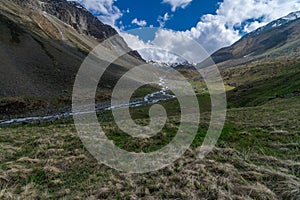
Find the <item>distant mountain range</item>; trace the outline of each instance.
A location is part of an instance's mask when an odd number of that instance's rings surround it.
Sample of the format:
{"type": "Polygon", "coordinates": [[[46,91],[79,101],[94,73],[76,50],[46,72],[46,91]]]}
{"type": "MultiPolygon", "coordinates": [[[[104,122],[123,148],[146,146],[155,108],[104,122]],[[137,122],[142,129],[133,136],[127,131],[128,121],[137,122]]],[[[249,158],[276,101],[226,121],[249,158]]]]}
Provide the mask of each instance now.
{"type": "MultiPolygon", "coordinates": [[[[273,21],[266,25],[243,36],[240,40],[228,47],[223,48],[217,51],[210,56],[218,66],[223,67],[230,67],[235,66],[262,59],[269,59],[281,57],[289,57],[291,58],[300,56],[300,11],[296,11],[298,12],[293,12],[286,16],[279,19],[273,21]]],[[[190,69],[194,68],[194,65],[187,62],[177,63],[168,63],[157,61],[151,60],[147,62],[161,67],[168,68],[166,67],[190,69]]],[[[207,66],[205,60],[202,64],[203,66],[207,66]]]]}
{"type": "Polygon", "coordinates": [[[158,67],[166,69],[170,68],[170,67],[174,69],[195,69],[195,65],[190,63],[186,61],[179,63],[181,62],[171,63],[164,62],[153,60],[148,60],[147,63],[150,64],[151,64],[158,67]]]}

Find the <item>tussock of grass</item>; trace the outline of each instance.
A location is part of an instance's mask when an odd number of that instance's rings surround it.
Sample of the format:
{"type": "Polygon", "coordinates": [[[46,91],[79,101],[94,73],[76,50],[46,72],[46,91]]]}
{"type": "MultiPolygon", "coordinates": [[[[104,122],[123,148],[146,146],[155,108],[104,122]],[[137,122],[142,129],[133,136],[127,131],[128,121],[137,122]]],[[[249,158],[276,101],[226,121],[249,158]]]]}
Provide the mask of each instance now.
{"type": "MultiPolygon", "coordinates": [[[[282,126],[286,123],[293,123],[293,119],[279,114],[283,110],[291,113],[300,103],[297,98],[284,99],[274,100],[260,107],[231,109],[227,112],[229,116],[217,147],[203,161],[197,158],[197,147],[202,143],[208,125],[205,119],[209,117],[208,113],[203,115],[204,120],[191,148],[184,156],[168,167],[159,171],[141,175],[120,173],[97,162],[84,148],[72,124],[63,124],[36,126],[21,126],[1,128],[0,133],[1,162],[0,171],[0,191],[1,198],[9,199],[22,198],[88,198],[92,199],[111,198],[148,198],[159,199],[163,198],[204,199],[298,199],[300,175],[299,169],[299,152],[300,136],[296,133],[300,126],[296,122],[292,127],[282,126]],[[252,118],[258,109],[265,109],[260,118],[252,118]],[[273,134],[275,123],[284,129],[273,134]],[[277,110],[271,112],[275,115],[270,115],[270,109],[275,106],[277,110]],[[294,104],[293,109],[285,106],[290,104],[294,104]]],[[[167,138],[172,134],[178,125],[179,118],[175,116],[169,118],[169,122],[160,136],[155,137],[146,144],[140,141],[133,145],[133,140],[121,134],[112,122],[103,122],[103,126],[107,132],[107,136],[121,148],[133,151],[153,151],[169,142],[167,138]]],[[[143,123],[143,119],[138,119],[139,123],[143,123]]]]}

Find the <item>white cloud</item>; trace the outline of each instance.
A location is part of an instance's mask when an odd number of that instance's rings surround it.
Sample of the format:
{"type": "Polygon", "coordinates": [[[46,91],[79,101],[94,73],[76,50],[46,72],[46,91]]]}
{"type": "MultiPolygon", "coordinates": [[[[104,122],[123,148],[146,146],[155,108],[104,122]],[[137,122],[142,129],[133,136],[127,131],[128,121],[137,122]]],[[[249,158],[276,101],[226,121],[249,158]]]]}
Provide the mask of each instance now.
{"type": "Polygon", "coordinates": [[[144,20],[139,20],[136,18],[134,18],[131,23],[134,24],[138,25],[139,26],[146,26],[147,24],[148,23],[144,20]]]}
{"type": "Polygon", "coordinates": [[[185,32],[187,34],[196,40],[207,49],[206,50],[211,53],[220,48],[231,44],[238,40],[241,36],[241,34],[237,28],[241,29],[245,32],[250,32],[276,19],[286,15],[293,11],[300,10],[300,0],[290,0],[288,1],[282,0],[225,0],[219,4],[219,8],[216,13],[216,15],[204,15],[195,27],[185,32]],[[251,20],[252,21],[246,24],[247,20],[251,20]]]}
{"type": "MultiPolygon", "coordinates": [[[[122,32],[121,35],[129,45],[132,49],[134,49],[138,50],[142,57],[147,60],[153,60],[162,61],[168,63],[182,62],[183,60],[171,53],[171,51],[165,48],[164,45],[156,45],[160,43],[159,42],[158,40],[145,42],[141,40],[138,36],[122,32]]],[[[161,39],[160,37],[159,40],[161,39]]]]}
{"type": "Polygon", "coordinates": [[[175,12],[177,8],[184,8],[190,4],[193,0],[163,0],[163,3],[167,3],[171,5],[172,7],[172,11],[175,12]]]}
{"type": "Polygon", "coordinates": [[[94,14],[99,15],[98,17],[103,23],[108,24],[116,28],[115,21],[118,19],[123,15],[122,13],[117,6],[114,5],[115,0],[74,0],[76,1],[83,5],[84,7],[94,14]]]}
{"type": "MultiPolygon", "coordinates": [[[[132,49],[138,49],[136,46],[148,48],[152,48],[154,45],[158,45],[162,49],[170,51],[175,48],[179,48],[192,55],[189,51],[190,47],[185,43],[184,38],[186,37],[190,37],[200,43],[210,54],[221,48],[232,44],[242,37],[240,30],[248,33],[276,19],[286,15],[293,11],[300,10],[300,0],[233,0],[225,0],[221,3],[219,3],[219,7],[215,15],[208,14],[203,16],[199,21],[195,27],[185,31],[170,31],[162,30],[157,33],[154,40],[150,43],[145,43],[135,36],[128,36],[125,38],[127,42],[132,49]]],[[[99,19],[105,23],[108,23],[116,28],[115,21],[121,17],[122,13],[114,4],[114,0],[77,0],[89,10],[100,15],[99,19]]],[[[162,3],[169,3],[172,7],[172,11],[176,11],[177,8],[184,8],[192,2],[192,0],[163,0],[162,3]]],[[[157,17],[161,27],[164,27],[166,21],[170,19],[171,16],[166,12],[163,16],[157,17]]],[[[161,56],[154,55],[154,53],[149,51],[147,56],[145,52],[141,53],[144,58],[154,57],[168,60],[172,60],[171,58],[167,58],[159,53],[161,56]]],[[[132,22],[141,22],[141,25],[146,24],[137,19],[132,22]]]]}
{"type": "Polygon", "coordinates": [[[248,33],[253,31],[264,25],[268,24],[266,23],[264,23],[256,21],[251,23],[250,23],[246,25],[245,26],[243,29],[244,32],[248,33]]]}
{"type": "MultiPolygon", "coordinates": [[[[288,1],[282,0],[224,0],[224,2],[220,3],[215,15],[208,14],[203,16],[196,26],[186,31],[170,31],[164,30],[158,31],[152,44],[156,45],[163,49],[170,51],[175,48],[180,49],[187,54],[190,54],[193,59],[194,56],[190,50],[192,48],[186,43],[185,38],[190,37],[197,41],[209,54],[221,48],[232,44],[242,37],[241,31],[248,33],[274,20],[284,16],[294,11],[300,10],[300,0],[292,0],[288,1]]],[[[127,43],[131,46],[130,42],[127,43]]]]}
{"type": "Polygon", "coordinates": [[[138,50],[142,57],[147,60],[155,60],[170,63],[178,62],[182,62],[186,60],[193,63],[196,63],[201,61],[209,55],[207,54],[200,56],[199,53],[195,51],[195,42],[183,32],[177,32],[169,30],[159,29],[155,34],[155,39],[152,41],[145,42],[141,40],[138,36],[126,33],[121,33],[121,35],[125,40],[129,44],[130,48],[138,50]]]}
{"type": "Polygon", "coordinates": [[[164,27],[166,22],[169,21],[172,16],[171,16],[167,13],[166,12],[163,16],[159,16],[157,20],[160,25],[161,29],[162,28],[164,27]]]}
{"type": "Polygon", "coordinates": [[[121,35],[130,47],[131,48],[136,50],[137,49],[148,48],[152,48],[152,44],[151,46],[150,41],[146,43],[147,42],[142,41],[138,36],[130,34],[125,32],[122,32],[120,33],[121,35]]]}
{"type": "MultiPolygon", "coordinates": [[[[280,0],[224,0],[224,2],[220,3],[215,15],[208,14],[203,16],[196,26],[187,31],[179,32],[184,35],[191,37],[201,44],[210,54],[221,48],[232,44],[242,37],[241,31],[248,33],[276,19],[286,15],[293,11],[300,10],[300,0],[292,0],[288,1],[280,0]]],[[[171,37],[175,34],[178,38],[178,32],[169,31],[165,33],[164,43],[169,45],[172,44],[178,44],[176,37],[171,37]]],[[[178,47],[182,49],[182,46],[178,47]]]]}
{"type": "Polygon", "coordinates": [[[156,32],[155,38],[152,42],[152,44],[156,47],[158,47],[167,51],[173,54],[175,53],[181,56],[191,63],[197,63],[201,61],[206,58],[208,54],[203,55],[203,52],[200,52],[194,51],[199,48],[194,45],[199,45],[193,39],[183,32],[181,32],[169,30],[160,29],[160,30],[156,32]]]}

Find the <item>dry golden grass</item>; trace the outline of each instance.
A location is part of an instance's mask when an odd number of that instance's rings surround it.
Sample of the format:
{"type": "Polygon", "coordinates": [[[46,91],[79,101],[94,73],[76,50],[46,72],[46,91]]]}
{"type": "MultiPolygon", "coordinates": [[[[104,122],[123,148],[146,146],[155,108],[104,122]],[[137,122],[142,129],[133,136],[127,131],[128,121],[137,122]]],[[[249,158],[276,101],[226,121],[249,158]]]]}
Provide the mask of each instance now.
{"type": "MultiPolygon", "coordinates": [[[[200,199],[299,199],[300,167],[299,148],[300,144],[299,133],[299,123],[291,116],[298,117],[292,111],[299,108],[299,98],[274,100],[260,107],[232,109],[228,111],[228,118],[226,127],[217,147],[203,161],[197,157],[197,148],[192,148],[187,151],[184,156],[171,165],[161,170],[145,174],[130,174],[122,173],[98,163],[85,149],[77,135],[74,126],[70,124],[64,124],[37,126],[23,126],[0,128],[0,135],[1,162],[0,169],[0,199],[45,199],[49,198],[56,199],[60,198],[67,199],[200,199]],[[254,117],[258,110],[262,111],[259,118],[254,117]],[[293,103],[293,108],[289,107],[293,103]]],[[[118,129],[112,128],[113,124],[108,121],[103,126],[112,132],[118,129]]],[[[173,117],[168,127],[172,130],[176,125],[177,117],[173,117]]]]}

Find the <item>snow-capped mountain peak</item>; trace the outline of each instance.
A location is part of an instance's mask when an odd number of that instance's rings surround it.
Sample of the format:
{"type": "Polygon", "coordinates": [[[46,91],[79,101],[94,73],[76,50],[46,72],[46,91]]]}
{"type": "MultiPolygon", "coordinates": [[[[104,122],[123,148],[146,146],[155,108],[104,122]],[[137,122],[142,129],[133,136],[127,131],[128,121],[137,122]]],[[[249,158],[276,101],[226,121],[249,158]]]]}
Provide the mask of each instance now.
{"type": "Polygon", "coordinates": [[[289,21],[292,21],[297,19],[300,18],[300,11],[295,11],[297,12],[293,12],[286,16],[282,18],[281,19],[289,21]]]}
{"type": "Polygon", "coordinates": [[[248,36],[260,34],[262,32],[270,30],[268,29],[279,27],[291,22],[295,20],[300,19],[300,11],[296,11],[289,14],[288,15],[273,21],[266,25],[248,34],[248,36]]]}
{"type": "Polygon", "coordinates": [[[184,69],[182,68],[189,69],[193,69],[195,66],[196,65],[188,62],[188,61],[172,63],[168,62],[164,62],[155,60],[148,60],[147,63],[162,68],[172,68],[177,69],[179,68],[184,69]]]}

